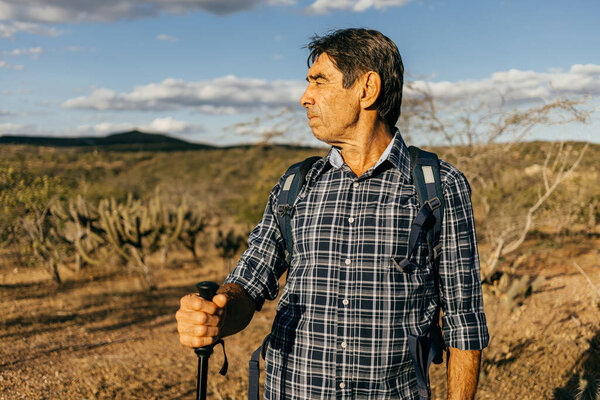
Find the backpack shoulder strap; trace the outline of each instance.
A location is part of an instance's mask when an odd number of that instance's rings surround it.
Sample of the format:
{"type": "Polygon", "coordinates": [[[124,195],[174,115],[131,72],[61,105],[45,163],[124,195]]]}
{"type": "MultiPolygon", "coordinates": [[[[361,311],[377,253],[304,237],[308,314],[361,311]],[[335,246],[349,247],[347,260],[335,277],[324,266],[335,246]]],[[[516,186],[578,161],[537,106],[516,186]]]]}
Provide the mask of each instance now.
{"type": "MultiPolygon", "coordinates": [[[[416,248],[417,242],[422,232],[426,234],[430,261],[432,266],[435,287],[439,288],[439,273],[440,237],[444,212],[444,200],[441,183],[439,159],[436,154],[422,150],[413,146],[409,146],[411,176],[416,189],[420,205],[419,211],[412,223],[409,235],[407,257],[398,265],[403,269],[409,265],[412,254],[416,248]]],[[[439,322],[440,303],[439,298],[440,294],[438,289],[438,305],[430,327],[425,335],[417,336],[409,334],[408,341],[409,351],[413,360],[419,396],[421,400],[430,400],[429,376],[428,372],[431,362],[441,363],[445,346],[439,322]]]]}
{"type": "Polygon", "coordinates": [[[293,248],[293,240],[291,232],[291,227],[292,207],[301,189],[306,182],[306,175],[316,161],[322,157],[314,156],[308,158],[289,167],[283,177],[283,184],[278,197],[278,206],[276,212],[276,216],[286,247],[286,261],[289,262],[293,248]]]}
{"type": "Polygon", "coordinates": [[[422,232],[426,233],[429,255],[429,259],[434,268],[434,275],[438,275],[436,266],[439,255],[440,246],[439,241],[441,230],[443,211],[444,207],[439,168],[439,160],[436,154],[424,151],[414,146],[409,146],[411,176],[417,192],[420,206],[416,216],[412,222],[408,242],[408,251],[405,259],[400,262],[398,266],[402,269],[409,267],[411,258],[417,246],[417,242],[420,237],[422,232]]]}
{"type": "MultiPolygon", "coordinates": [[[[444,214],[444,198],[441,183],[439,159],[435,153],[425,151],[415,146],[409,146],[410,162],[410,169],[414,184],[416,188],[420,204],[422,209],[429,214],[426,218],[429,221],[423,221],[423,225],[417,227],[427,232],[427,238],[430,260],[435,266],[439,256],[440,245],[439,241],[442,227],[442,218],[444,214]]],[[[421,232],[416,232],[417,235],[421,232]]]]}

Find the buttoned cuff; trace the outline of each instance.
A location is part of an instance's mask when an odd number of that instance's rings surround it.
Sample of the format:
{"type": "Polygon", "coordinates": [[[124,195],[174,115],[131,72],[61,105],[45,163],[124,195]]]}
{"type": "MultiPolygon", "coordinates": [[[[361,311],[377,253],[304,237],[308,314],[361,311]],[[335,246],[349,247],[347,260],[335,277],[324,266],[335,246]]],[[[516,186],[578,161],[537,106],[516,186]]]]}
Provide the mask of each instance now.
{"type": "Polygon", "coordinates": [[[464,313],[444,315],[442,319],[442,323],[445,342],[447,346],[463,350],[480,350],[484,348],[488,345],[489,339],[485,315],[483,312],[473,312],[469,313],[464,313]]]}

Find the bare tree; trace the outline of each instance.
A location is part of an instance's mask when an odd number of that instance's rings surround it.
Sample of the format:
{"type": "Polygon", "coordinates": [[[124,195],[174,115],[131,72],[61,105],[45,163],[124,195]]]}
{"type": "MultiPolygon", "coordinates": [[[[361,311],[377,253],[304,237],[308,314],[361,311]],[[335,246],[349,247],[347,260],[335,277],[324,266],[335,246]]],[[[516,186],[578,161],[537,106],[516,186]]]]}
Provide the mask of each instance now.
{"type": "Polygon", "coordinates": [[[562,141],[559,144],[553,145],[547,155],[540,172],[540,177],[543,184],[543,190],[538,194],[536,202],[528,208],[523,216],[519,215],[519,219],[524,219],[523,223],[506,224],[500,231],[494,232],[494,247],[484,263],[483,278],[485,280],[490,278],[497,268],[500,257],[504,256],[513,252],[519,248],[523,243],[528,232],[535,226],[534,217],[541,207],[557,189],[559,185],[567,180],[578,166],[589,145],[587,142],[581,150],[576,151],[570,146],[566,146],[562,141]]]}
{"type": "Polygon", "coordinates": [[[539,224],[539,215],[559,186],[567,180],[578,166],[588,147],[587,143],[578,149],[565,143],[549,144],[543,163],[538,154],[533,154],[530,159],[519,159],[521,152],[515,152],[516,145],[522,145],[533,131],[551,126],[584,123],[588,122],[591,113],[584,98],[568,99],[558,97],[532,104],[510,104],[498,89],[497,101],[485,102],[480,100],[466,101],[450,104],[440,102],[431,93],[426,85],[411,86],[409,82],[407,86],[411,95],[403,106],[403,115],[400,126],[405,136],[424,139],[428,142],[444,146],[438,150],[442,157],[452,162],[467,176],[473,187],[473,200],[478,222],[478,233],[484,237],[487,245],[482,255],[482,279],[489,279],[497,269],[500,258],[511,253],[522,245],[528,233],[539,224]]]}

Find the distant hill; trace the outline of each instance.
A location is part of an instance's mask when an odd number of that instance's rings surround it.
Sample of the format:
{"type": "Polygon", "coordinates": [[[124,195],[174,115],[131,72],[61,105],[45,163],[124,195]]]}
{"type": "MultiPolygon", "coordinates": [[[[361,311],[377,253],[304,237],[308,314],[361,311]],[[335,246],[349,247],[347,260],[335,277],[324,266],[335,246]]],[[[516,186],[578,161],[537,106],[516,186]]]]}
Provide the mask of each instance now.
{"type": "MultiPolygon", "coordinates": [[[[0,135],[0,144],[41,146],[52,147],[84,147],[95,148],[100,147],[107,150],[126,151],[175,151],[213,149],[248,149],[257,145],[253,144],[242,144],[223,146],[215,146],[207,144],[192,143],[163,134],[153,134],[135,130],[112,134],[102,137],[71,137],[67,138],[11,135],[0,135]]],[[[322,148],[292,144],[262,144],[263,148],[267,149],[274,148],[298,150],[322,150],[322,148]]]]}
{"type": "MultiPolygon", "coordinates": [[[[107,150],[126,151],[173,151],[213,149],[248,149],[256,146],[252,144],[243,144],[223,146],[216,146],[205,144],[192,143],[163,134],[153,134],[134,130],[125,132],[111,134],[103,137],[71,137],[67,138],[9,135],[4,135],[0,136],[0,144],[23,145],[54,147],[84,147],[95,148],[100,147],[107,150]]],[[[269,144],[263,146],[265,149],[274,148],[300,150],[305,150],[320,149],[310,146],[306,146],[291,144],[269,144]]]]}
{"type": "Polygon", "coordinates": [[[163,134],[151,134],[135,130],[127,132],[116,133],[103,137],[75,137],[67,138],[6,135],[0,136],[0,144],[19,144],[39,146],[58,147],[106,147],[116,150],[159,150],[166,151],[185,150],[210,149],[216,147],[209,145],[192,143],[163,134]]]}

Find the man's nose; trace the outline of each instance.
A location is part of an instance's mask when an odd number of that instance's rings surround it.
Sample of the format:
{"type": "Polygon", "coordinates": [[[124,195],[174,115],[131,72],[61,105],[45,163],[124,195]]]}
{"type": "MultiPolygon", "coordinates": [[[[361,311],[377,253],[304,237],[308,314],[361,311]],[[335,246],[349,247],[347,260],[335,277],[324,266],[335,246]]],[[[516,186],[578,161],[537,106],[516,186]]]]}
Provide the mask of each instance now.
{"type": "Polygon", "coordinates": [[[309,87],[307,87],[303,95],[301,96],[300,101],[301,105],[304,107],[308,107],[312,105],[314,105],[314,100],[312,96],[310,95],[309,91],[309,87]]]}

